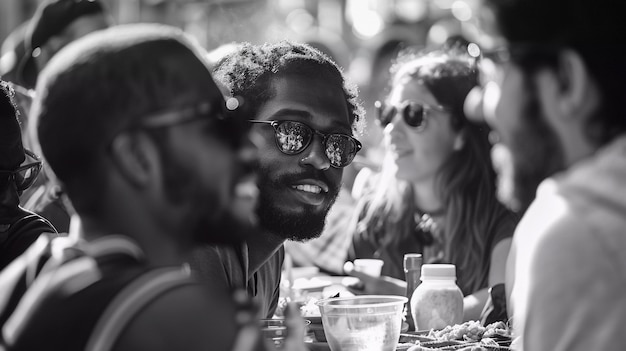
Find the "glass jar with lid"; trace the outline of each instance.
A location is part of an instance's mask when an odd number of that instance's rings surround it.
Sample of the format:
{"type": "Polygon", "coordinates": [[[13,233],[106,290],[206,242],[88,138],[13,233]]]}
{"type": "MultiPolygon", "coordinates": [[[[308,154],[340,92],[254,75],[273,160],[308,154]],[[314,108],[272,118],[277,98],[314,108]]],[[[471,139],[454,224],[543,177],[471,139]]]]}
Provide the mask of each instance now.
{"type": "Polygon", "coordinates": [[[423,264],[421,270],[421,279],[422,283],[416,288],[411,297],[410,303],[412,316],[417,330],[441,329],[446,326],[462,323],[463,313],[463,295],[456,283],[456,270],[454,265],[450,264],[423,264]]]}

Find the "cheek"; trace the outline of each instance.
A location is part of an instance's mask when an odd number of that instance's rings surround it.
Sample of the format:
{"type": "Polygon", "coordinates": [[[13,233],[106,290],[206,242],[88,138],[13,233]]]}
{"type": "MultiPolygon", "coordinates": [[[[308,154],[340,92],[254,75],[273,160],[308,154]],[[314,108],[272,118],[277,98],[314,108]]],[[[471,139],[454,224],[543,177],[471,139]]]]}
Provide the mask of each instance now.
{"type": "MultiPolygon", "coordinates": [[[[235,182],[237,181],[237,176],[235,171],[236,167],[234,160],[236,159],[236,155],[225,150],[221,153],[215,154],[210,158],[210,162],[206,162],[203,166],[202,179],[199,180],[208,194],[214,194],[219,200],[223,204],[229,201],[232,196],[235,182]]],[[[208,155],[205,160],[209,159],[208,155]]]]}
{"type": "Polygon", "coordinates": [[[523,114],[523,107],[526,93],[524,89],[523,78],[519,72],[514,71],[506,75],[494,95],[497,95],[497,100],[494,96],[494,109],[489,122],[505,141],[510,138],[506,136],[516,129],[516,124],[519,123],[521,115],[523,114]]]}
{"type": "Polygon", "coordinates": [[[268,133],[266,134],[256,134],[254,139],[258,150],[258,155],[260,164],[265,167],[270,167],[270,166],[274,168],[278,167],[285,162],[290,158],[300,156],[298,155],[287,155],[281,152],[276,144],[275,138],[273,134],[268,133]]]}
{"type": "Polygon", "coordinates": [[[293,158],[295,161],[299,155],[286,155],[282,153],[273,145],[269,145],[269,149],[267,146],[263,147],[260,147],[259,158],[258,157],[260,172],[263,172],[265,177],[270,178],[275,178],[275,175],[284,172],[287,167],[289,160],[293,158]]]}
{"type": "Polygon", "coordinates": [[[414,155],[417,160],[421,162],[426,162],[437,165],[441,164],[451,154],[453,147],[453,134],[439,130],[438,133],[433,133],[417,136],[413,136],[410,140],[414,151],[414,155]]]}

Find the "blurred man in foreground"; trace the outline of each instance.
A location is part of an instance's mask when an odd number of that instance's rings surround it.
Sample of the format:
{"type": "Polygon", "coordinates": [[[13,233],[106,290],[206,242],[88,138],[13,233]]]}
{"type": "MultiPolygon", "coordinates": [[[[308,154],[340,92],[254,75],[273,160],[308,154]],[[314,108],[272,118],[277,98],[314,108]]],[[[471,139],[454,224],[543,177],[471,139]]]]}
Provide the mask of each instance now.
{"type": "Polygon", "coordinates": [[[499,141],[493,148],[494,165],[500,176],[500,198],[515,209],[526,212],[516,231],[512,253],[509,257],[507,281],[515,333],[519,337],[516,347],[521,350],[615,350],[623,348],[622,336],[626,318],[626,258],[626,154],[626,68],[623,55],[612,51],[615,45],[626,41],[625,2],[605,0],[599,2],[554,0],[521,0],[505,1],[487,0],[483,15],[484,34],[480,41],[483,51],[481,67],[482,91],[475,91],[468,96],[466,107],[482,115],[495,128],[499,141]]]}
{"type": "Polygon", "coordinates": [[[250,296],[258,302],[262,316],[271,317],[277,306],[284,251],[282,243],[286,240],[305,240],[320,236],[326,217],[340,190],[343,168],[352,162],[361,145],[352,135],[361,117],[361,107],[356,101],[356,90],[347,84],[339,68],[325,55],[310,46],[283,41],[278,43],[261,45],[243,44],[233,53],[218,62],[214,72],[217,79],[224,83],[232,95],[242,97],[243,108],[254,118],[253,134],[257,136],[260,156],[259,188],[260,192],[259,219],[265,233],[252,238],[243,246],[234,250],[208,247],[195,251],[192,268],[198,271],[203,279],[214,284],[218,282],[231,287],[245,288],[250,296]]]}
{"type": "MultiPolygon", "coordinates": [[[[235,340],[239,322],[254,323],[254,315],[237,310],[229,291],[220,286],[205,286],[193,281],[186,265],[187,253],[198,243],[238,243],[255,232],[252,226],[235,218],[235,210],[243,217],[251,217],[254,199],[238,195],[255,193],[245,188],[255,187],[250,171],[256,163],[256,154],[240,116],[227,111],[220,91],[212,79],[203,50],[176,28],[154,25],[128,25],[94,33],[67,46],[54,57],[42,72],[34,101],[31,128],[38,138],[43,154],[66,191],[82,223],[82,230],[70,232],[69,237],[49,241],[41,239],[0,275],[0,321],[3,341],[7,350],[81,350],[90,349],[143,350],[246,350],[258,345],[253,339],[235,340]],[[11,305],[20,292],[23,296],[17,306],[11,305]],[[23,283],[29,287],[25,293],[19,291],[23,283]]],[[[296,319],[293,339],[302,345],[303,324],[296,319]]]]}

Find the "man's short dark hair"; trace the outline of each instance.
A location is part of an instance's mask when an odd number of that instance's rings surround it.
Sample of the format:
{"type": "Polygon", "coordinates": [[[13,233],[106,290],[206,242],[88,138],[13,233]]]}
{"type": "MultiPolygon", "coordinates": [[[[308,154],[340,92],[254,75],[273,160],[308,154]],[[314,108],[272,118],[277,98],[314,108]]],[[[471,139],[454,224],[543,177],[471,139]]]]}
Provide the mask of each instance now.
{"type": "Polygon", "coordinates": [[[520,64],[522,68],[530,69],[546,65],[555,65],[559,49],[567,48],[578,52],[600,88],[602,96],[601,109],[589,122],[587,132],[591,139],[599,143],[603,143],[626,131],[626,78],[626,57],[620,47],[626,40],[626,21],[622,18],[626,12],[626,1],[618,0],[601,0],[595,1],[577,0],[487,0],[487,5],[492,9],[496,19],[497,28],[513,48],[527,48],[528,54],[519,56],[524,58],[520,64]]]}
{"type": "Polygon", "coordinates": [[[0,80],[0,170],[12,170],[16,168],[23,162],[25,158],[17,109],[13,100],[13,91],[6,82],[0,80]]]}
{"type": "Polygon", "coordinates": [[[197,48],[182,31],[167,26],[134,24],[115,27],[88,35],[70,44],[55,55],[43,71],[37,86],[37,95],[32,108],[33,125],[44,156],[52,169],[65,188],[77,211],[95,211],[100,193],[106,190],[106,167],[101,160],[115,135],[147,115],[164,110],[168,110],[206,99],[213,86],[209,68],[197,48]]]}
{"type": "Polygon", "coordinates": [[[217,63],[214,69],[214,76],[229,89],[232,96],[240,96],[244,98],[247,110],[257,111],[265,103],[274,96],[275,91],[269,90],[271,79],[293,73],[306,74],[313,76],[323,76],[328,80],[337,84],[343,88],[350,121],[355,132],[360,132],[361,124],[363,120],[363,109],[357,98],[357,88],[346,81],[341,69],[326,55],[309,45],[284,41],[274,43],[268,43],[261,45],[253,45],[249,43],[242,43],[235,52],[228,55],[217,63]]]}

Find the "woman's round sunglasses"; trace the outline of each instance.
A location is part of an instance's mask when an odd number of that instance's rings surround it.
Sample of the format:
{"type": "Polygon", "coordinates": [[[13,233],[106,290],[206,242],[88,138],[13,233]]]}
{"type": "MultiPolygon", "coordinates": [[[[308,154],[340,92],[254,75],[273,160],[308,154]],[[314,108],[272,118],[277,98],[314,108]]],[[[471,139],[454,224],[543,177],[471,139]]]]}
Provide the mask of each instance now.
{"type": "MultiPolygon", "coordinates": [[[[448,112],[449,110],[441,106],[430,106],[408,101],[404,101],[399,108],[403,119],[406,124],[411,127],[417,129],[417,131],[422,131],[426,126],[426,122],[428,111],[433,110],[443,112],[448,112]]],[[[395,117],[398,111],[396,107],[391,105],[387,105],[381,101],[376,101],[375,106],[377,113],[377,120],[381,127],[387,126],[395,117]]]]}
{"type": "Polygon", "coordinates": [[[337,168],[341,168],[345,167],[351,163],[359,150],[362,148],[362,144],[350,135],[338,133],[331,133],[327,134],[314,129],[303,123],[295,121],[285,120],[280,121],[274,120],[270,121],[250,120],[251,123],[257,123],[270,125],[274,128],[276,144],[279,150],[285,154],[292,155],[298,154],[304,151],[311,142],[316,134],[320,136],[325,150],[325,154],[329,160],[332,167],[337,168]]]}
{"type": "Polygon", "coordinates": [[[42,168],[42,162],[40,158],[35,154],[29,150],[25,150],[25,154],[29,157],[33,159],[34,161],[21,166],[14,170],[0,170],[0,176],[5,177],[9,180],[15,181],[14,182],[18,191],[23,191],[29,188],[35,181],[42,168]]]}

